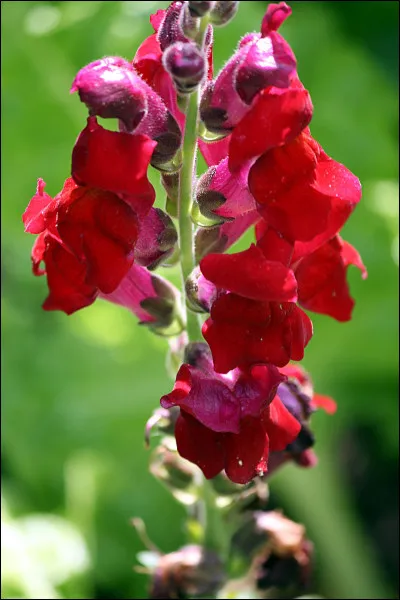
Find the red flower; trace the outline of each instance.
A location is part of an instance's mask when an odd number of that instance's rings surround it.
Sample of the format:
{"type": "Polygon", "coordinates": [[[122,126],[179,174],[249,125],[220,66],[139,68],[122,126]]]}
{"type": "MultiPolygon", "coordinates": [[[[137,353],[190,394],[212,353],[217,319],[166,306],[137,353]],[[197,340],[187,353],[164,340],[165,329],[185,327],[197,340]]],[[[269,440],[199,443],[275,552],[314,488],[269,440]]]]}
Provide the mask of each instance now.
{"type": "Polygon", "coordinates": [[[267,152],[256,161],[249,173],[249,188],[259,205],[259,209],[269,226],[281,233],[287,240],[293,243],[297,242],[295,250],[296,258],[313,251],[334,236],[344,224],[361,198],[361,188],[359,180],[346,168],[329,157],[308,132],[304,132],[292,142],[267,152]]]}
{"type": "Polygon", "coordinates": [[[115,290],[132,265],[135,245],[138,233],[138,224],[136,214],[128,204],[113,193],[85,186],[77,186],[71,178],[66,180],[63,190],[53,199],[44,192],[44,182],[39,179],[37,192],[26,209],[23,218],[27,231],[31,233],[41,233],[32,250],[33,271],[37,275],[45,273],[39,268],[41,261],[45,263],[50,294],[44,305],[45,310],[61,309],[68,314],[93,302],[99,291],[107,294],[115,290]]]}
{"type": "Polygon", "coordinates": [[[269,450],[281,450],[296,437],[300,429],[300,424],[285,408],[277,398],[271,403],[278,385],[283,379],[273,365],[257,365],[246,371],[235,370],[225,376],[215,373],[205,348],[206,355],[195,366],[184,364],[179,370],[173,391],[161,399],[162,407],[180,406],[181,412],[176,423],[175,432],[178,450],[183,457],[199,466],[207,478],[212,478],[224,469],[231,480],[237,483],[247,483],[257,474],[261,474],[266,471],[269,450]]]}
{"type": "Polygon", "coordinates": [[[271,363],[279,367],[283,367],[291,360],[302,360],[304,353],[304,349],[312,336],[312,323],[306,314],[293,303],[260,302],[229,293],[221,296],[212,304],[210,318],[204,323],[202,332],[212,351],[215,369],[218,373],[226,373],[236,367],[245,368],[257,363],[271,363]]]}

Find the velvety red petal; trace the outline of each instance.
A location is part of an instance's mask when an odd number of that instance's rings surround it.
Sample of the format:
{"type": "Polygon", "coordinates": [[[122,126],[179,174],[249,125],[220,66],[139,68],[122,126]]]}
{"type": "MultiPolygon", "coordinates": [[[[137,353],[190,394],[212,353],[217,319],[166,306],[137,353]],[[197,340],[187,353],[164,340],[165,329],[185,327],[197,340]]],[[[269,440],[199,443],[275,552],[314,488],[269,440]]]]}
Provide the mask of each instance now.
{"type": "Polygon", "coordinates": [[[262,205],[260,210],[270,226],[281,232],[290,241],[309,244],[304,247],[296,245],[294,260],[315,249],[334,236],[343,225],[361,197],[361,189],[358,179],[342,165],[327,157],[319,145],[308,135],[304,133],[293,142],[284,147],[273,150],[258,159],[251,169],[249,175],[249,187],[257,202],[262,205]]]}
{"type": "Polygon", "coordinates": [[[271,31],[277,31],[281,25],[292,13],[292,9],[284,2],[280,2],[278,5],[273,3],[269,4],[265,15],[262,22],[261,31],[262,35],[264,36],[268,35],[271,31]]]}
{"type": "Polygon", "coordinates": [[[22,217],[23,222],[25,226],[25,232],[36,234],[43,232],[46,227],[45,212],[49,205],[55,205],[55,201],[44,191],[46,183],[40,177],[37,182],[37,189],[35,194],[30,201],[22,217]]]}
{"type": "Polygon", "coordinates": [[[217,141],[211,142],[205,142],[199,139],[199,148],[202,155],[208,167],[216,165],[220,163],[224,159],[228,157],[230,138],[230,136],[227,136],[217,141]]]}
{"type": "Polygon", "coordinates": [[[312,400],[312,406],[318,408],[322,408],[326,413],[330,414],[334,414],[337,409],[337,405],[335,401],[330,397],[317,394],[314,394],[312,400]]]}
{"type": "Polygon", "coordinates": [[[148,186],[147,171],[153,151],[157,143],[144,134],[131,135],[126,133],[109,131],[98,125],[95,117],[89,117],[87,126],[81,133],[77,140],[72,155],[72,175],[76,182],[82,185],[93,186],[109,192],[132,195],[142,195],[146,186],[151,195],[153,202],[155,198],[154,188],[148,186]]]}
{"type": "Polygon", "coordinates": [[[103,293],[108,294],[114,291],[129,270],[132,264],[134,247],[138,233],[136,216],[128,205],[116,195],[92,188],[80,187],[72,192],[73,201],[66,208],[60,207],[59,211],[57,228],[63,240],[79,259],[87,261],[87,283],[98,287],[103,293]]]}
{"type": "Polygon", "coordinates": [[[211,254],[203,258],[199,265],[204,277],[217,286],[253,300],[268,301],[297,301],[297,286],[295,277],[291,269],[278,262],[266,260],[262,251],[252,244],[249,249],[235,254],[211,254]]]}
{"type": "Polygon", "coordinates": [[[161,399],[161,405],[166,408],[176,405],[211,430],[218,432],[239,432],[240,410],[239,402],[229,388],[213,374],[209,375],[204,373],[200,369],[187,365],[182,365],[178,373],[173,392],[161,399]]]}
{"type": "Polygon", "coordinates": [[[264,303],[243,298],[234,294],[227,294],[218,298],[213,304],[210,318],[204,323],[202,332],[211,349],[213,357],[215,370],[221,373],[225,373],[237,367],[245,368],[258,363],[271,363],[276,366],[281,367],[285,366],[290,359],[299,360],[303,357],[304,349],[312,334],[312,324],[306,315],[292,303],[264,303]]]}
{"type": "Polygon", "coordinates": [[[293,254],[294,245],[288,241],[277,231],[266,225],[265,221],[261,221],[261,224],[256,229],[257,246],[261,249],[265,257],[269,261],[277,261],[288,267],[290,265],[293,254]]]}
{"type": "Polygon", "coordinates": [[[287,89],[282,91],[277,88],[267,88],[258,94],[250,110],[233,130],[229,150],[229,167],[233,170],[238,169],[244,161],[260,156],[272,148],[289,143],[307,126],[311,119],[313,110],[309,92],[304,89],[287,89]]]}
{"type": "Polygon", "coordinates": [[[269,439],[269,445],[270,451],[283,451],[287,445],[294,441],[301,429],[301,424],[286,408],[277,395],[263,414],[262,419],[264,427],[269,439]]]}
{"type": "Polygon", "coordinates": [[[224,434],[217,433],[209,429],[197,421],[189,415],[182,411],[177,420],[175,428],[175,434],[178,452],[182,457],[199,466],[208,480],[214,477],[224,468],[224,457],[225,453],[223,448],[224,434]]]}
{"type": "Polygon", "coordinates": [[[35,241],[31,252],[32,268],[33,274],[36,276],[40,276],[45,274],[47,270],[40,268],[41,261],[44,261],[44,255],[46,248],[46,238],[47,236],[45,232],[43,232],[37,237],[35,241]]]}
{"type": "Polygon", "coordinates": [[[51,237],[47,235],[46,242],[46,247],[43,259],[46,265],[47,281],[49,289],[49,295],[43,304],[44,310],[60,310],[68,314],[72,313],[93,303],[97,295],[97,291],[95,287],[86,284],[86,268],[85,264],[80,262],[74,255],[66,250],[51,237]]]}
{"type": "Polygon", "coordinates": [[[240,401],[241,413],[242,418],[248,416],[259,417],[261,413],[272,400],[274,397],[279,384],[286,380],[286,377],[281,374],[275,366],[270,364],[266,365],[256,365],[252,367],[247,371],[241,372],[233,390],[235,397],[240,401]]]}
{"type": "Polygon", "coordinates": [[[348,264],[355,264],[366,274],[365,268],[359,255],[350,244],[345,245],[337,236],[311,254],[300,260],[296,269],[296,275],[299,287],[299,302],[306,308],[315,312],[329,315],[340,321],[350,320],[354,302],[350,295],[346,277],[348,264]]]}
{"type": "Polygon", "coordinates": [[[245,330],[241,325],[237,325],[230,323],[219,323],[214,321],[210,318],[203,324],[202,333],[211,348],[215,370],[219,373],[227,373],[245,362],[246,350],[246,341],[243,335],[245,330]]]}
{"type": "Polygon", "coordinates": [[[226,434],[224,442],[225,454],[225,470],[227,475],[230,480],[236,483],[243,484],[247,483],[255,477],[257,466],[265,453],[265,449],[268,443],[264,430],[259,420],[251,417],[248,417],[242,420],[240,434],[226,434]]]}
{"type": "MultiPolygon", "coordinates": [[[[313,335],[313,326],[309,317],[298,307],[294,306],[293,312],[288,317],[286,321],[286,325],[288,328],[288,337],[290,337],[290,344],[291,348],[290,353],[290,357],[292,360],[299,361],[303,359],[304,355],[304,350],[313,335]]],[[[277,365],[281,367],[285,365],[277,365]]]]}
{"type": "Polygon", "coordinates": [[[366,279],[368,275],[367,270],[362,260],[360,255],[356,249],[352,245],[347,242],[338,237],[342,245],[341,250],[341,256],[344,266],[354,265],[361,271],[363,279],[366,279]]]}

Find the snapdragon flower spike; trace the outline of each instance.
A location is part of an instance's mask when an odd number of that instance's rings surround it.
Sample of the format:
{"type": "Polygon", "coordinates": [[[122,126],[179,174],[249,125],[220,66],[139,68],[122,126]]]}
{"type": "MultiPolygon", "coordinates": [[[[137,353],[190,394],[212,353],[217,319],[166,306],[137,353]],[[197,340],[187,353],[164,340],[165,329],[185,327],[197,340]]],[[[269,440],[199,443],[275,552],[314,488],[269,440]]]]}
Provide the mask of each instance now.
{"type": "Polygon", "coordinates": [[[212,132],[228,134],[236,127],[247,113],[253,109],[253,102],[261,91],[265,90],[267,94],[272,93],[278,89],[284,90],[288,88],[296,71],[296,60],[290,47],[281,35],[272,30],[268,31],[264,27],[264,32],[259,34],[247,34],[241,41],[237,50],[219,74],[214,82],[210,82],[204,92],[201,108],[201,117],[207,128],[212,132]]]}
{"type": "Polygon", "coordinates": [[[128,204],[114,193],[96,188],[77,185],[70,177],[65,183],[62,191],[53,199],[44,191],[45,187],[43,180],[38,181],[37,191],[27,208],[23,217],[27,232],[40,234],[32,251],[33,271],[35,275],[47,274],[50,294],[43,306],[45,310],[62,310],[69,314],[92,303],[100,291],[107,294],[113,292],[129,270],[134,260],[134,250],[138,235],[138,223],[136,214],[128,204]],[[39,268],[43,260],[46,269],[39,268]]]}
{"type": "Polygon", "coordinates": [[[294,260],[315,250],[336,235],[353,211],[361,197],[361,186],[359,180],[345,167],[328,156],[306,130],[293,141],[284,146],[271,149],[258,159],[251,168],[249,174],[249,189],[259,205],[259,211],[270,226],[282,234],[289,242],[296,243],[294,260]]]}
{"type": "Polygon", "coordinates": [[[284,407],[280,401],[271,402],[278,385],[284,379],[273,365],[257,365],[247,370],[236,370],[224,376],[219,375],[215,372],[206,344],[193,344],[189,349],[187,357],[190,363],[182,365],[178,373],[173,392],[161,398],[161,405],[166,408],[179,405],[181,412],[175,427],[175,433],[178,451],[183,457],[199,466],[207,478],[215,477],[223,468],[234,483],[248,483],[257,473],[266,472],[269,449],[282,449],[295,438],[300,428],[299,424],[284,407]]]}
{"type": "Polygon", "coordinates": [[[227,293],[218,297],[211,307],[210,317],[203,325],[202,332],[212,351],[215,370],[220,373],[226,373],[235,368],[247,368],[254,364],[261,363],[271,363],[279,367],[284,367],[290,360],[301,361],[304,355],[304,349],[311,338],[313,331],[312,324],[308,316],[292,302],[273,302],[259,301],[240,296],[234,293],[227,293]]]}
{"type": "Polygon", "coordinates": [[[159,208],[152,208],[144,219],[140,222],[140,231],[135,248],[135,263],[139,265],[154,269],[168,259],[174,251],[178,237],[175,226],[170,216],[159,208]]]}
{"type": "Polygon", "coordinates": [[[101,293],[99,297],[113,303],[124,307],[131,311],[139,320],[141,324],[149,327],[157,333],[164,334],[173,326],[174,336],[182,330],[182,323],[179,312],[179,291],[165,279],[149,272],[147,268],[133,264],[127,274],[122,280],[119,286],[110,294],[101,293]]]}
{"type": "Polygon", "coordinates": [[[169,169],[168,165],[174,158],[181,144],[181,134],[179,126],[157,93],[143,80],[130,63],[119,57],[108,57],[91,63],[79,71],[72,85],[71,92],[79,91],[80,100],[88,106],[90,116],[96,116],[119,119],[121,128],[125,132],[137,135],[145,135],[157,142],[151,158],[151,164],[155,167],[169,169]]]}

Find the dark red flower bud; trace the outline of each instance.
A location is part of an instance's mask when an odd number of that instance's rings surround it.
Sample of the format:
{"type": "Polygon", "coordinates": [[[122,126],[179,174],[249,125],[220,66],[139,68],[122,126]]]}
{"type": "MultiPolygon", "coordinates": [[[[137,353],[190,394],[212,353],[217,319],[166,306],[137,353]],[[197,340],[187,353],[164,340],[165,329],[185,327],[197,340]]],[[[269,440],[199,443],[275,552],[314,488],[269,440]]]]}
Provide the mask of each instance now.
{"type": "Polygon", "coordinates": [[[154,269],[161,264],[172,254],[178,238],[176,229],[171,217],[159,208],[152,208],[146,217],[142,220],[139,237],[135,249],[135,262],[150,269],[154,269]]]}
{"type": "Polygon", "coordinates": [[[234,244],[249,228],[256,223],[259,218],[257,211],[250,211],[242,215],[237,217],[232,221],[226,222],[220,226],[208,228],[204,227],[200,227],[196,232],[195,237],[195,247],[196,261],[198,262],[205,256],[210,253],[222,253],[234,244]]]}
{"type": "Polygon", "coordinates": [[[213,25],[218,26],[223,26],[233,19],[236,14],[239,7],[239,1],[235,0],[220,0],[216,2],[213,8],[210,13],[210,20],[213,25]]]}
{"type": "Polygon", "coordinates": [[[138,76],[130,63],[119,57],[107,57],[91,63],[80,70],[75,78],[71,88],[71,93],[78,91],[80,99],[88,107],[90,116],[99,116],[105,118],[117,118],[124,122],[127,131],[134,131],[147,112],[147,105],[146,84],[138,76]]]}
{"type": "Polygon", "coordinates": [[[199,267],[196,267],[186,281],[185,287],[186,291],[186,296],[193,311],[200,312],[200,313],[209,312],[213,302],[217,296],[217,291],[216,286],[205,278],[202,274],[199,267]]]}
{"type": "Polygon", "coordinates": [[[186,9],[186,2],[178,1],[173,1],[165,12],[163,19],[158,29],[157,36],[160,47],[163,52],[171,45],[178,41],[185,42],[189,41],[187,34],[196,29],[196,21],[186,9]]]}
{"type": "Polygon", "coordinates": [[[216,3],[213,1],[189,0],[188,5],[190,13],[193,17],[201,17],[208,13],[209,11],[213,9],[216,3]]]}
{"type": "Polygon", "coordinates": [[[206,71],[207,65],[206,57],[194,42],[182,42],[178,41],[167,48],[163,55],[163,63],[166,70],[170,73],[177,91],[181,94],[191,93],[201,82],[204,77],[206,71]]]}
{"type": "Polygon", "coordinates": [[[176,422],[179,415],[179,407],[172,407],[167,409],[160,407],[153,411],[152,415],[149,418],[146,423],[144,436],[146,447],[149,447],[151,435],[154,428],[158,434],[160,432],[165,435],[173,436],[176,422]]]}

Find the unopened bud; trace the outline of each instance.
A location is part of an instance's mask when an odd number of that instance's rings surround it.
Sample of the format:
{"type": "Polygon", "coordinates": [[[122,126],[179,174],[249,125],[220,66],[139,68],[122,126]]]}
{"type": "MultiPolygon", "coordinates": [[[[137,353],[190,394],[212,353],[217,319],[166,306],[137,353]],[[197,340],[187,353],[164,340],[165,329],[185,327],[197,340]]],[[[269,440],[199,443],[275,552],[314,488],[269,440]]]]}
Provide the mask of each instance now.
{"type": "Polygon", "coordinates": [[[187,344],[185,349],[184,356],[184,363],[200,369],[204,371],[208,370],[212,364],[212,357],[209,345],[203,342],[192,342],[187,344]]]}
{"type": "Polygon", "coordinates": [[[190,308],[196,312],[203,313],[209,312],[212,304],[216,297],[216,293],[217,293],[215,285],[205,279],[201,272],[199,267],[196,267],[187,279],[185,284],[186,296],[190,306],[190,308]]]}
{"type": "Polygon", "coordinates": [[[152,475],[164,483],[178,501],[186,505],[191,505],[195,502],[197,497],[194,482],[196,467],[181,457],[174,449],[168,447],[164,439],[164,443],[160,445],[154,450],[150,462],[150,471],[152,475]]]}
{"type": "Polygon", "coordinates": [[[230,133],[230,128],[224,124],[228,118],[228,114],[226,109],[222,107],[212,105],[215,84],[214,81],[209,81],[204,88],[202,94],[200,104],[200,117],[206,131],[205,139],[209,138],[211,134],[218,137],[224,137],[230,133]]]}
{"type": "Polygon", "coordinates": [[[217,225],[221,225],[225,222],[233,220],[233,217],[221,215],[217,210],[224,206],[227,201],[226,195],[218,188],[226,189],[225,179],[221,177],[221,173],[216,179],[217,167],[210,167],[206,173],[201,176],[197,184],[195,200],[192,207],[191,217],[195,224],[204,227],[213,227],[217,225]]]}
{"type": "Polygon", "coordinates": [[[166,204],[165,208],[169,215],[175,218],[179,217],[178,216],[178,209],[179,187],[179,173],[161,173],[161,182],[167,194],[166,204]]]}
{"type": "Polygon", "coordinates": [[[158,171],[169,173],[176,173],[181,168],[182,160],[180,149],[182,139],[182,135],[179,126],[174,118],[171,114],[168,114],[165,123],[164,130],[157,135],[155,135],[153,139],[158,143],[153,153],[151,163],[158,171]]]}
{"type": "Polygon", "coordinates": [[[204,77],[206,70],[206,58],[203,52],[197,46],[194,42],[182,42],[178,41],[167,48],[163,55],[163,63],[165,68],[170,74],[178,93],[183,94],[189,94],[195,90],[204,77]]]}
{"type": "Polygon", "coordinates": [[[156,333],[162,336],[171,336],[178,335],[184,329],[180,311],[179,292],[168,281],[157,275],[151,275],[151,282],[156,296],[146,298],[140,302],[141,308],[152,317],[153,321],[147,321],[143,323],[150,328],[156,333]]]}
{"type": "Polygon", "coordinates": [[[136,129],[147,111],[148,100],[147,95],[147,87],[135,71],[130,63],[119,57],[107,57],[91,63],[80,70],[75,78],[71,88],[71,93],[78,91],[80,99],[87,107],[91,116],[97,115],[103,118],[117,118],[123,122],[127,131],[131,132],[136,129]]]}
{"type": "Polygon", "coordinates": [[[239,5],[239,0],[220,0],[216,2],[213,8],[210,13],[210,20],[213,25],[218,26],[223,26],[233,19],[237,12],[239,5]]]}
{"type": "Polygon", "coordinates": [[[152,209],[141,223],[141,231],[135,249],[135,263],[146,267],[151,270],[164,263],[170,257],[174,250],[178,237],[176,229],[171,217],[159,208],[152,209]]]}
{"type": "Polygon", "coordinates": [[[154,429],[157,433],[161,432],[166,435],[174,436],[175,423],[179,415],[180,409],[177,407],[172,407],[168,409],[160,407],[153,411],[153,413],[146,423],[145,430],[145,441],[146,447],[149,447],[151,435],[154,429]]]}
{"type": "Polygon", "coordinates": [[[188,4],[190,13],[194,17],[201,17],[208,13],[208,12],[214,8],[216,2],[212,1],[203,1],[189,0],[188,4]]]}
{"type": "Polygon", "coordinates": [[[207,228],[200,227],[195,234],[195,251],[196,261],[198,262],[205,256],[210,253],[223,253],[229,244],[229,239],[222,231],[222,227],[221,227],[207,228]]]}

